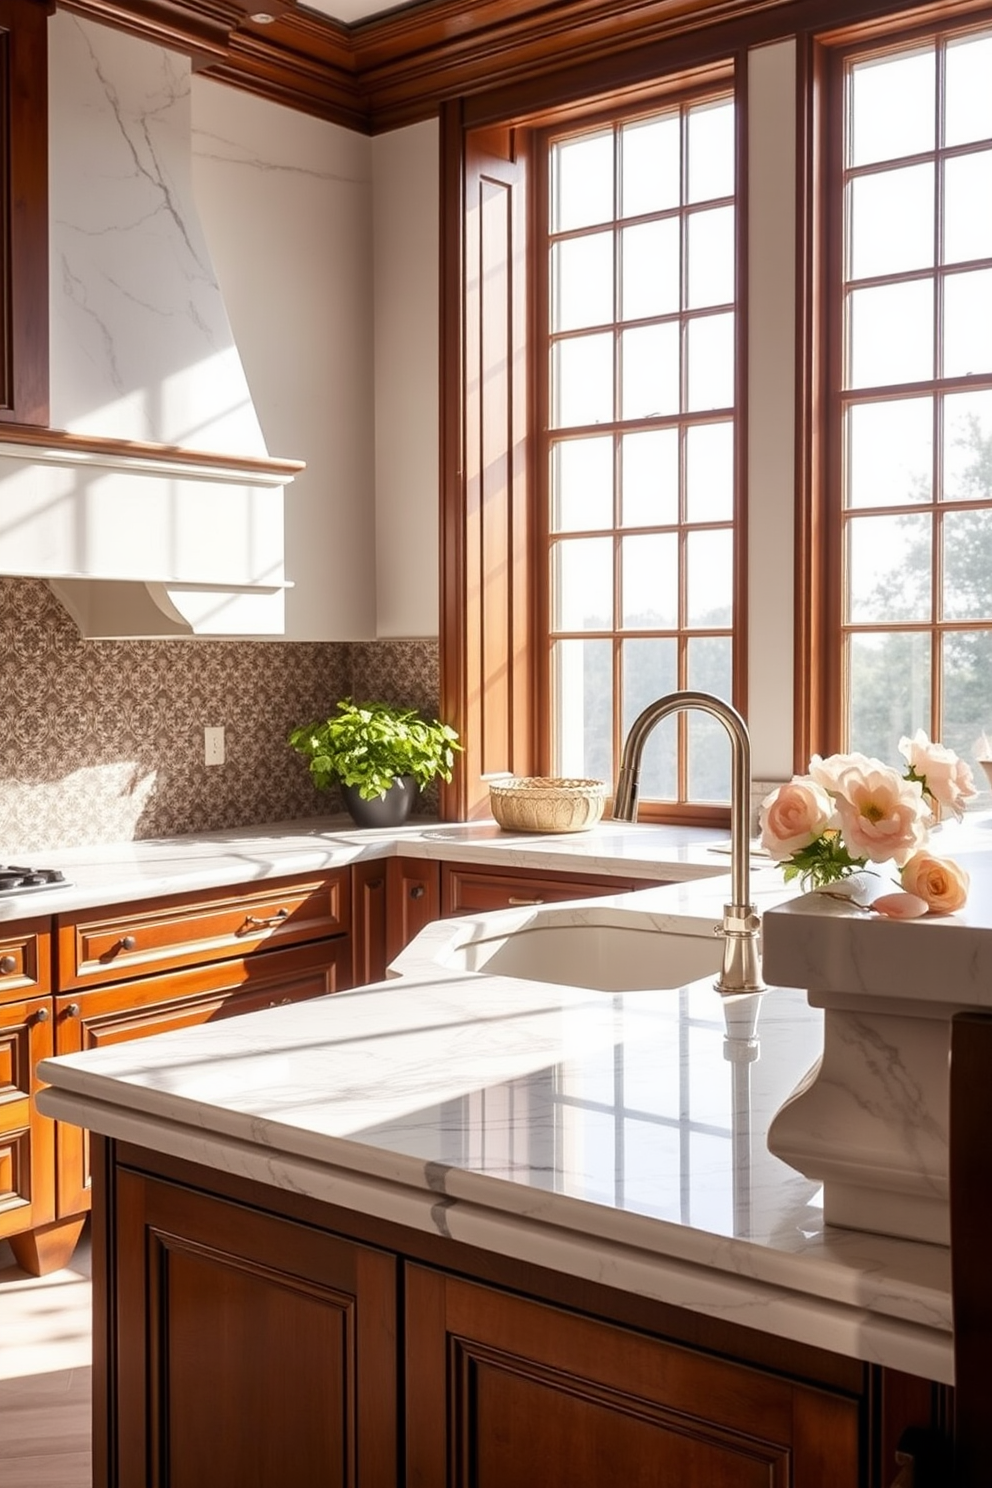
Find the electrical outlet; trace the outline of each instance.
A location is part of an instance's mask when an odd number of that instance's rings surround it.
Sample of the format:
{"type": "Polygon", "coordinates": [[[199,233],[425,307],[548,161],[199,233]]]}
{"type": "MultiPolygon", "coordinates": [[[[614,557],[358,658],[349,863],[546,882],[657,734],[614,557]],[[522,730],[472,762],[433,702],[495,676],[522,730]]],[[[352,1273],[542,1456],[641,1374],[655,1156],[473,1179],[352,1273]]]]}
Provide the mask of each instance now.
{"type": "Polygon", "coordinates": [[[223,765],[225,761],[225,732],[224,727],[208,727],[204,728],[205,764],[208,766],[223,765]]]}

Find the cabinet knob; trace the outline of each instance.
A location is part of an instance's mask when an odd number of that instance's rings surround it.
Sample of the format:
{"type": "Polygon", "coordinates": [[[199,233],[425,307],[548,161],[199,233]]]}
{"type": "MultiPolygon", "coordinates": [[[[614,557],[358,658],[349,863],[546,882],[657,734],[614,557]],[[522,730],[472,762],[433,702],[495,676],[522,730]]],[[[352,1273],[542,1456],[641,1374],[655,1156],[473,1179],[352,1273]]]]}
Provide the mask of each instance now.
{"type": "Polygon", "coordinates": [[[79,1003],[72,1002],[64,1010],[66,1017],[73,1018],[79,1017],[81,1010],[79,1003]]]}
{"type": "Polygon", "coordinates": [[[136,947],[136,937],[130,934],[120,937],[119,948],[126,952],[133,951],[136,947]]]}
{"type": "Polygon", "coordinates": [[[412,887],[409,892],[409,896],[411,899],[418,900],[424,897],[426,891],[423,885],[418,884],[412,887]]]}
{"type": "Polygon", "coordinates": [[[15,971],[17,967],[17,961],[15,956],[10,954],[4,954],[0,959],[0,974],[7,975],[15,971]]]}
{"type": "Polygon", "coordinates": [[[376,892],[382,889],[384,884],[384,879],[381,876],[368,880],[366,888],[372,892],[376,892]]]}
{"type": "Polygon", "coordinates": [[[37,1010],[35,1017],[35,1022],[40,1023],[46,1023],[50,1017],[50,1011],[47,1007],[43,1006],[37,1010]]]}

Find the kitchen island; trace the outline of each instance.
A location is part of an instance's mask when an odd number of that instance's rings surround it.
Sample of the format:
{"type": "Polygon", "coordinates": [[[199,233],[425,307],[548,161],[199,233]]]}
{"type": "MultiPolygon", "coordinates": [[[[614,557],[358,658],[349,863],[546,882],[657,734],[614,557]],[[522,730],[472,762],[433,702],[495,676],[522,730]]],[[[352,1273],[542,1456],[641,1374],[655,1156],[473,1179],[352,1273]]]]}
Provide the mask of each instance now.
{"type": "MultiPolygon", "coordinates": [[[[211,1483],[515,1484],[655,1483],[662,1463],[675,1483],[889,1486],[899,1428],[937,1423],[953,1373],[949,1253],[946,1248],[826,1226],[817,1186],[767,1152],[766,1126],[821,1047],[820,1015],[793,989],[721,999],[703,977],[677,989],[610,992],[453,969],[438,938],[468,934],[465,922],[426,932],[400,960],[398,981],[43,1064],[42,1109],[97,1132],[96,1251],[97,1483],[197,1485],[209,1452],[211,1483]]],[[[716,878],[627,895],[659,925],[710,937],[726,882],[716,878]]],[[[756,898],[782,896],[771,873],[757,875],[756,898]]]]}

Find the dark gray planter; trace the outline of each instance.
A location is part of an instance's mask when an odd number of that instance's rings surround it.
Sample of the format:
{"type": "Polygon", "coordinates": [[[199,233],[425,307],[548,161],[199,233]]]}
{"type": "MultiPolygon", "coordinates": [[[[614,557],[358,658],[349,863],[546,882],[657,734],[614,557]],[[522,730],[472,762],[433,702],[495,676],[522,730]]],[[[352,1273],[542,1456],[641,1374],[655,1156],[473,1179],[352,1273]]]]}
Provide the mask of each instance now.
{"type": "Polygon", "coordinates": [[[410,815],[418,790],[415,777],[411,775],[396,776],[384,796],[365,800],[360,796],[358,787],[340,784],[339,788],[345,807],[358,827],[366,828],[395,828],[404,824],[410,815]]]}

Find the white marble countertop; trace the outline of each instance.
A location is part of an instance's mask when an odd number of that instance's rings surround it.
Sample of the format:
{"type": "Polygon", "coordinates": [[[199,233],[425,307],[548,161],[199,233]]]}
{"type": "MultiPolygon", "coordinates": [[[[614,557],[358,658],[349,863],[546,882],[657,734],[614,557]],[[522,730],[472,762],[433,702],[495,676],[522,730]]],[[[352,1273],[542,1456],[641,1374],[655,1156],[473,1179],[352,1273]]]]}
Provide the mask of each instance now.
{"type": "Polygon", "coordinates": [[[61,869],[68,883],[63,887],[0,896],[0,921],[33,917],[134,900],[338,868],[363,859],[401,856],[677,882],[728,872],[727,832],[704,828],[654,826],[606,821],[585,832],[544,836],[503,832],[494,822],[443,825],[425,817],[395,831],[358,831],[345,814],[181,837],[51,851],[29,857],[43,867],[61,869]]]}
{"type": "MultiPolygon", "coordinates": [[[[829,1227],[824,1223],[817,1186],[770,1154],[764,1141],[768,1121],[821,1050],[821,1017],[798,991],[776,988],[750,999],[721,999],[706,979],[679,990],[612,994],[451,969],[444,952],[460,937],[520,922],[520,910],[431,925],[397,963],[400,981],[43,1063],[39,1073],[53,1085],[38,1097],[42,1110],[140,1145],[435,1233],[776,1334],[941,1381],[952,1380],[949,1256],[944,1248],[829,1227]],[[756,1043],[748,1038],[748,1018],[757,1010],[756,1043]]],[[[682,882],[603,902],[617,912],[649,916],[659,930],[679,928],[711,937],[714,911],[726,896],[726,876],[706,882],[682,882]]],[[[755,876],[755,897],[766,906],[784,896],[779,875],[768,867],[755,876]]],[[[589,901],[554,911],[581,924],[589,901]]],[[[451,852],[442,827],[430,841],[451,852]]]]}

